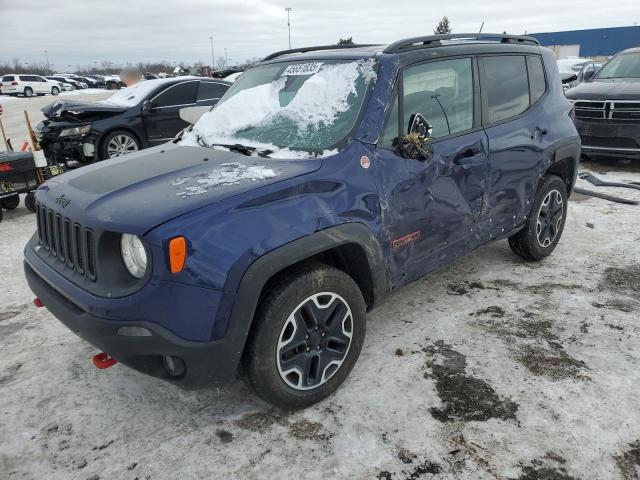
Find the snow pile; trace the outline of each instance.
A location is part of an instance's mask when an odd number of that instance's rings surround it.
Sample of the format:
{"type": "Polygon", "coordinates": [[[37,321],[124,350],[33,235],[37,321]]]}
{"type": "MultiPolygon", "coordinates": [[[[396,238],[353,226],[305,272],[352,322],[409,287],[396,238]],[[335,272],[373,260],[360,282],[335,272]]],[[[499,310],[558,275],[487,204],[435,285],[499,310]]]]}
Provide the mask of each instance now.
{"type": "MultiPolygon", "coordinates": [[[[348,99],[352,95],[357,95],[356,84],[359,77],[364,77],[365,81],[375,80],[374,59],[330,65],[324,65],[319,72],[307,79],[287,105],[281,106],[280,96],[286,85],[287,77],[281,77],[269,83],[242,90],[203,115],[190,132],[184,134],[181,145],[196,146],[201,145],[247,143],[243,136],[243,129],[275,127],[285,120],[293,121],[297,127],[297,136],[302,137],[310,129],[322,124],[331,125],[341,113],[346,112],[350,106],[348,99]]],[[[275,152],[269,156],[276,158],[309,157],[308,152],[294,152],[269,143],[265,143],[249,140],[250,146],[275,152]]],[[[324,151],[321,156],[328,156],[324,151]]]]}
{"type": "Polygon", "coordinates": [[[219,168],[215,168],[207,174],[201,174],[194,176],[177,178],[170,184],[175,187],[181,187],[185,185],[184,189],[175,195],[185,197],[206,193],[209,188],[238,184],[244,181],[257,181],[278,176],[278,171],[274,169],[259,165],[246,166],[242,163],[222,163],[219,168]]]}

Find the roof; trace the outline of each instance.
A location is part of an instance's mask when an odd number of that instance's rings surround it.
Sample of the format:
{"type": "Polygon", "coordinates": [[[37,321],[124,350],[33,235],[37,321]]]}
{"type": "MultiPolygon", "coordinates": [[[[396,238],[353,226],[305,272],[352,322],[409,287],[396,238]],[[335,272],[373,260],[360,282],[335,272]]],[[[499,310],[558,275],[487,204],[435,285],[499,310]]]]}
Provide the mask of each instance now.
{"type": "Polygon", "coordinates": [[[623,50],[640,46],[640,26],[629,26],[625,27],[616,27],[554,32],[535,33],[530,35],[538,40],[543,46],[566,45],[580,45],[580,56],[584,57],[605,56],[611,56],[623,50]]]}

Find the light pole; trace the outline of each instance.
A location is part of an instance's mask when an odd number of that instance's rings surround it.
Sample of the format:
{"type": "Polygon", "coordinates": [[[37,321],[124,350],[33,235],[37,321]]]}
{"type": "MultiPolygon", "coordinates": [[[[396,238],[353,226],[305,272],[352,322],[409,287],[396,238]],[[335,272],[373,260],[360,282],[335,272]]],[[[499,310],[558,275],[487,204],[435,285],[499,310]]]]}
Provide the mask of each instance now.
{"type": "Polygon", "coordinates": [[[285,10],[287,13],[287,19],[288,33],[288,37],[289,49],[291,49],[291,38],[290,17],[290,13],[292,10],[292,8],[290,7],[286,7],[285,10]]]}
{"type": "Polygon", "coordinates": [[[46,58],[46,62],[47,70],[50,70],[50,66],[49,62],[48,51],[47,49],[44,50],[46,58]]]}
{"type": "Polygon", "coordinates": [[[213,44],[213,36],[210,36],[209,39],[210,39],[211,47],[211,53],[212,63],[211,68],[214,69],[215,69],[214,49],[213,44]]]}
{"type": "Polygon", "coordinates": [[[227,48],[224,48],[225,56],[225,68],[228,68],[228,61],[227,48]]]}

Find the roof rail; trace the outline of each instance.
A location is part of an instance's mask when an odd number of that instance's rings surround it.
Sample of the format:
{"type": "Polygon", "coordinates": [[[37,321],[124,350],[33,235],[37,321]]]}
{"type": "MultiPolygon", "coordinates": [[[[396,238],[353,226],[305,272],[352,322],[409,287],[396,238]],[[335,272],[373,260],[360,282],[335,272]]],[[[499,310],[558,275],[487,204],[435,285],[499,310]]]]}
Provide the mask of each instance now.
{"type": "Polygon", "coordinates": [[[461,33],[459,34],[440,34],[425,36],[415,37],[397,41],[388,45],[383,52],[386,53],[397,53],[408,50],[414,49],[435,47],[444,45],[442,40],[463,40],[482,41],[487,40],[498,41],[501,43],[506,43],[536,45],[541,45],[535,37],[501,34],[479,33],[461,33]]]}
{"type": "Polygon", "coordinates": [[[297,53],[304,53],[308,52],[325,50],[344,49],[375,46],[378,44],[337,44],[335,45],[317,46],[292,49],[280,51],[273,53],[269,55],[260,61],[266,61],[271,60],[278,57],[286,54],[297,53]]]}

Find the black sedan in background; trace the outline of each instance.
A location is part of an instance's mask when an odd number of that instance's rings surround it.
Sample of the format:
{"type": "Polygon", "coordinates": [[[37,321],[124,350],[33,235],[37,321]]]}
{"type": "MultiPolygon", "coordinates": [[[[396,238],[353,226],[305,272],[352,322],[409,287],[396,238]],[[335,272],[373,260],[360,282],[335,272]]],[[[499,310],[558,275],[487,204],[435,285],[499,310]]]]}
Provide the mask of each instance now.
{"type": "Polygon", "coordinates": [[[39,140],[49,164],[63,164],[71,168],[118,156],[167,142],[188,125],[179,115],[180,109],[192,106],[214,106],[232,84],[220,79],[193,77],[179,77],[167,79],[145,80],[131,87],[120,90],[108,99],[101,102],[81,102],[69,100],[59,100],[42,109],[46,119],[38,125],[39,140]]]}

